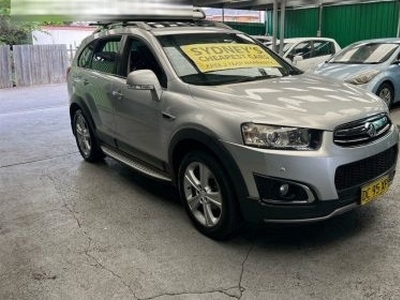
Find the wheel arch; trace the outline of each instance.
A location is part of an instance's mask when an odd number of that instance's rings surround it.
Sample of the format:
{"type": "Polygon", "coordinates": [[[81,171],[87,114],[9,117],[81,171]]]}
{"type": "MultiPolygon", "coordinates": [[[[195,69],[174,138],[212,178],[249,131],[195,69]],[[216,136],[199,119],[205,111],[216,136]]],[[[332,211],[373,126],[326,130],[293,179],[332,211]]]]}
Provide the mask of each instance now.
{"type": "Polygon", "coordinates": [[[395,85],[390,78],[385,78],[383,81],[378,84],[375,92],[374,92],[377,96],[379,92],[379,91],[383,85],[387,84],[388,85],[391,87],[393,93],[393,97],[391,105],[393,105],[396,101],[398,98],[398,92],[395,87],[395,85]]]}
{"type": "Polygon", "coordinates": [[[387,78],[381,82],[378,86],[377,90],[384,84],[389,84],[392,88],[395,94],[396,90],[395,87],[392,81],[393,80],[391,80],[387,78]]]}
{"type": "Polygon", "coordinates": [[[73,121],[74,115],[77,110],[82,110],[85,115],[86,116],[95,135],[97,136],[97,133],[95,124],[92,117],[89,109],[85,103],[81,98],[77,98],[71,102],[69,110],[70,115],[71,127],[73,133],[75,136],[75,133],[73,125],[73,121]]]}
{"type": "Polygon", "coordinates": [[[241,199],[245,199],[248,195],[248,190],[239,168],[232,156],[229,152],[218,139],[217,137],[210,132],[205,132],[198,129],[183,129],[176,134],[171,141],[168,156],[169,154],[169,163],[175,184],[177,183],[177,177],[179,170],[180,163],[187,153],[193,150],[201,150],[207,152],[219,161],[228,177],[228,179],[234,189],[240,204],[242,202],[241,199]]]}

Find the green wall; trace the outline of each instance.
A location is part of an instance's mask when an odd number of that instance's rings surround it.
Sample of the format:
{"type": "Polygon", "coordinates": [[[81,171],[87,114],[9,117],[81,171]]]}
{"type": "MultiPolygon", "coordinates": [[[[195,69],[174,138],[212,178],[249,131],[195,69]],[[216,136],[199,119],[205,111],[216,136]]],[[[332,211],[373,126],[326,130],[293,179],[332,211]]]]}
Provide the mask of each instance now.
{"type": "Polygon", "coordinates": [[[234,29],[239,30],[248,34],[253,35],[264,35],[265,33],[265,24],[257,23],[248,23],[230,22],[225,22],[225,24],[226,24],[234,29]]]}
{"type": "MultiPolygon", "coordinates": [[[[312,8],[308,9],[286,10],[285,13],[285,37],[298,37],[315,36],[317,35],[319,15],[317,8],[312,8]]],[[[273,16],[272,11],[267,11],[267,19],[266,23],[267,27],[268,35],[272,35],[273,31],[273,16]]],[[[280,31],[279,30],[280,21],[279,12],[278,14],[278,29],[277,33],[279,38],[280,31]]]]}
{"type": "MultiPolygon", "coordinates": [[[[331,37],[337,40],[342,47],[359,40],[382,37],[396,37],[399,14],[399,1],[378,1],[379,2],[331,6],[323,7],[321,31],[321,35],[327,37],[331,37]]],[[[310,8],[308,9],[287,9],[285,19],[285,37],[317,36],[319,25],[319,8],[310,8]]],[[[267,33],[272,36],[272,28],[273,20],[272,11],[268,11],[266,24],[242,23],[226,23],[230,26],[234,28],[250,34],[263,34],[267,33]]]]}
{"type": "Polygon", "coordinates": [[[293,37],[312,36],[317,36],[319,17],[319,13],[317,8],[313,8],[311,9],[291,10],[287,10],[285,16],[285,35],[293,37]]]}
{"type": "Polygon", "coordinates": [[[398,16],[398,5],[397,1],[387,2],[381,2],[361,4],[340,6],[325,7],[323,10],[322,35],[335,38],[341,46],[345,46],[353,42],[364,39],[384,37],[395,37],[397,32],[398,16]]]}

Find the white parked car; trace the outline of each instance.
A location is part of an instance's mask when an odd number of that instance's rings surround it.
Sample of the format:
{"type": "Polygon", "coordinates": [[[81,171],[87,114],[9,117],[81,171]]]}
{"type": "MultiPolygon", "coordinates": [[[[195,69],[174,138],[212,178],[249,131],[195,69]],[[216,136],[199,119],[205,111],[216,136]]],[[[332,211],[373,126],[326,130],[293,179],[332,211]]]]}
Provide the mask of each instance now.
{"type": "Polygon", "coordinates": [[[269,46],[267,45],[271,44],[272,37],[271,36],[263,35],[252,35],[250,36],[263,44],[269,46]]]}
{"type": "MultiPolygon", "coordinates": [[[[300,69],[307,72],[314,69],[319,64],[325,61],[342,48],[339,45],[334,39],[322,37],[303,37],[299,38],[288,38],[284,40],[283,51],[283,57],[300,69]]],[[[277,41],[277,52],[279,52],[279,41],[277,41]]],[[[269,47],[272,47],[270,42],[269,47]]]]}

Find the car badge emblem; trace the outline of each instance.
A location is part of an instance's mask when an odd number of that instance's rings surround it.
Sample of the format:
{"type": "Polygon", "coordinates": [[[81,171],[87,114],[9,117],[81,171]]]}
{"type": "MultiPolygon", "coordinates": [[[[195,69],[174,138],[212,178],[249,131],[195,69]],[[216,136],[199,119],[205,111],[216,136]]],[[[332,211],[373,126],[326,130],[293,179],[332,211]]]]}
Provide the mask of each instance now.
{"type": "Polygon", "coordinates": [[[366,123],[365,124],[366,134],[370,136],[371,137],[372,137],[376,136],[377,132],[377,131],[373,123],[368,122],[366,123]]]}

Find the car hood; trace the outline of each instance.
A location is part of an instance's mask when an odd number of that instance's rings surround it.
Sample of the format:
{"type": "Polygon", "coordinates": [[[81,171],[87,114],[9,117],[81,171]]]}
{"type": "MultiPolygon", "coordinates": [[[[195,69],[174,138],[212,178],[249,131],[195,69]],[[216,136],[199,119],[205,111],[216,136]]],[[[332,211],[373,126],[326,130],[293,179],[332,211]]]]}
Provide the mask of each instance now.
{"type": "Polygon", "coordinates": [[[264,123],[273,125],[292,126],[325,130],[333,130],[337,125],[363,118],[382,112],[387,112],[387,106],[380,98],[350,84],[345,84],[311,75],[301,75],[281,78],[218,86],[188,86],[194,99],[207,110],[215,112],[224,117],[232,118],[240,122],[247,122],[264,123]]]}
{"type": "Polygon", "coordinates": [[[333,78],[344,81],[345,80],[367,71],[374,70],[379,70],[383,69],[382,64],[352,64],[330,63],[324,63],[317,68],[313,73],[317,75],[321,75],[333,78]]]}

